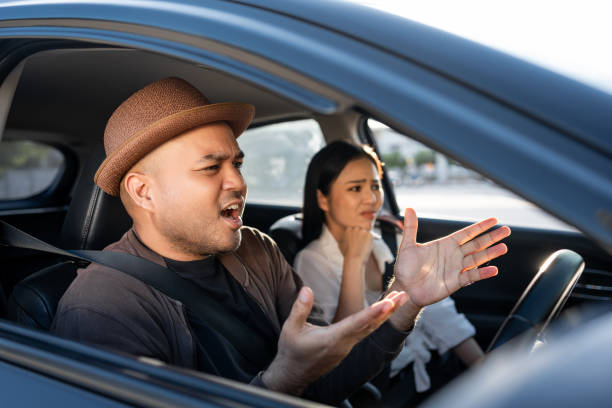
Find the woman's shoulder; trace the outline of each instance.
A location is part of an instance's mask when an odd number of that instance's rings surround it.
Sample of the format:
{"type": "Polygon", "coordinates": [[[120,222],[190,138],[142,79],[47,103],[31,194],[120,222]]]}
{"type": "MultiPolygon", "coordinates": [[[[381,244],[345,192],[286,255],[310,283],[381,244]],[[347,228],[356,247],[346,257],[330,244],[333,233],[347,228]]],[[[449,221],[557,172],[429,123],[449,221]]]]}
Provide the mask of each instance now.
{"type": "Polygon", "coordinates": [[[325,259],[319,240],[312,241],[298,252],[296,255],[294,263],[294,267],[298,270],[300,265],[301,265],[305,262],[312,260],[320,261],[321,259],[325,259]]]}

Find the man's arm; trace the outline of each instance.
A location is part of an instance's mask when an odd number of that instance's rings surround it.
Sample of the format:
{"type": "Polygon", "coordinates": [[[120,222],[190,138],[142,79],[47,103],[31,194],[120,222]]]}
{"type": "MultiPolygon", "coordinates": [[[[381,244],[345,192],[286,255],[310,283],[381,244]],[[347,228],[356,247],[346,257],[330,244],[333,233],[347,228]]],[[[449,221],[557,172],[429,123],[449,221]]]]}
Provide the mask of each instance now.
{"type": "Polygon", "coordinates": [[[52,332],[58,336],[100,347],[114,351],[118,351],[132,355],[150,357],[162,361],[171,362],[171,358],[168,354],[169,348],[164,346],[160,341],[134,325],[129,325],[116,318],[103,312],[84,307],[75,307],[63,311],[57,315],[51,328],[52,332]]]}
{"type": "Polygon", "coordinates": [[[436,302],[450,295],[460,288],[479,280],[497,275],[497,268],[493,266],[478,267],[508,251],[504,244],[491,245],[510,235],[510,228],[504,227],[485,233],[498,222],[493,218],[477,223],[438,240],[423,244],[415,243],[418,224],[415,211],[407,208],[404,221],[404,232],[395,267],[395,278],[386,297],[381,301],[341,321],[326,327],[316,327],[305,322],[312,305],[312,291],[303,287],[281,332],[277,356],[261,378],[269,389],[300,396],[307,386],[339,364],[354,345],[373,331],[389,318],[394,327],[400,331],[410,331],[422,307],[436,302]]]}
{"type": "Polygon", "coordinates": [[[277,356],[263,374],[261,378],[266,387],[272,390],[294,395],[302,395],[306,387],[338,365],[349,353],[356,344],[375,330],[388,319],[391,314],[407,300],[404,292],[392,292],[380,301],[357,313],[329,326],[318,326],[308,323],[307,319],[313,304],[312,290],[304,286],[300,291],[289,316],[284,324],[279,341],[277,356]]]}
{"type": "Polygon", "coordinates": [[[388,364],[397,356],[403,347],[404,341],[409,332],[400,332],[389,323],[385,322],[378,329],[355,345],[346,358],[335,368],[312,383],[304,392],[303,396],[308,399],[333,405],[337,405],[357,391],[362,385],[371,380],[388,364]]]}

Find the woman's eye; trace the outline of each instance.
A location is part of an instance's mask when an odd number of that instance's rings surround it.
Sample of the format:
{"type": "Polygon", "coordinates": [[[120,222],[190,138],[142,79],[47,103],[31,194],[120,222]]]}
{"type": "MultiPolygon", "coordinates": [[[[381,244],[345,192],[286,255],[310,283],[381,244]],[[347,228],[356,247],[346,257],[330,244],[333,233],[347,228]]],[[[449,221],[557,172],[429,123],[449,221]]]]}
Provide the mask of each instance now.
{"type": "Polygon", "coordinates": [[[361,191],[361,186],[354,186],[348,189],[350,190],[348,191],[359,192],[361,191]]]}
{"type": "Polygon", "coordinates": [[[242,168],[243,164],[243,162],[235,162],[233,163],[235,168],[240,169],[242,168]]]}
{"type": "Polygon", "coordinates": [[[374,184],[376,185],[372,185],[372,190],[376,191],[380,190],[380,185],[378,184],[374,184]]]}

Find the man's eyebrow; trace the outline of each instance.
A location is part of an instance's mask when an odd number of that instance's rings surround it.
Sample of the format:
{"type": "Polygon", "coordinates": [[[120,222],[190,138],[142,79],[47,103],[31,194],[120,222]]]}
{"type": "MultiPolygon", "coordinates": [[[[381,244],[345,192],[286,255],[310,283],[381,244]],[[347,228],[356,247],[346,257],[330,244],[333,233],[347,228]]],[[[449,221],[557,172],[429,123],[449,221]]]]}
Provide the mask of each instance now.
{"type": "MultiPolygon", "coordinates": [[[[227,154],[223,153],[212,153],[205,155],[200,158],[199,161],[215,161],[215,162],[228,160],[231,157],[227,154]]],[[[240,159],[244,158],[245,154],[241,149],[234,157],[234,159],[240,159]]]]}

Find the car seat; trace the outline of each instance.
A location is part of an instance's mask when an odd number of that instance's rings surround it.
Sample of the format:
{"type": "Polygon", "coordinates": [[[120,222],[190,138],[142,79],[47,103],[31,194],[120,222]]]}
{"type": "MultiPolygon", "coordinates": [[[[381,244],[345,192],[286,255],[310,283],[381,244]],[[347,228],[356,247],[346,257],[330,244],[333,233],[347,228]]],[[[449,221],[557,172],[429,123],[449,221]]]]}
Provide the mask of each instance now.
{"type": "Polygon", "coordinates": [[[296,255],[302,248],[302,213],[295,213],[279,219],[273,223],[269,230],[269,234],[277,244],[281,252],[290,265],[293,265],[296,255]]]}
{"type": "MultiPolygon", "coordinates": [[[[90,249],[99,250],[119,239],[131,227],[132,222],[118,198],[104,193],[93,181],[94,174],[106,155],[100,142],[93,149],[89,159],[84,165],[74,190],[73,195],[60,235],[61,247],[68,249],[90,249]]],[[[6,314],[8,319],[29,327],[45,330],[49,330],[55,314],[59,300],[74,278],[80,265],[74,261],[68,260],[45,268],[29,276],[16,285],[7,301],[6,314]]]]}

